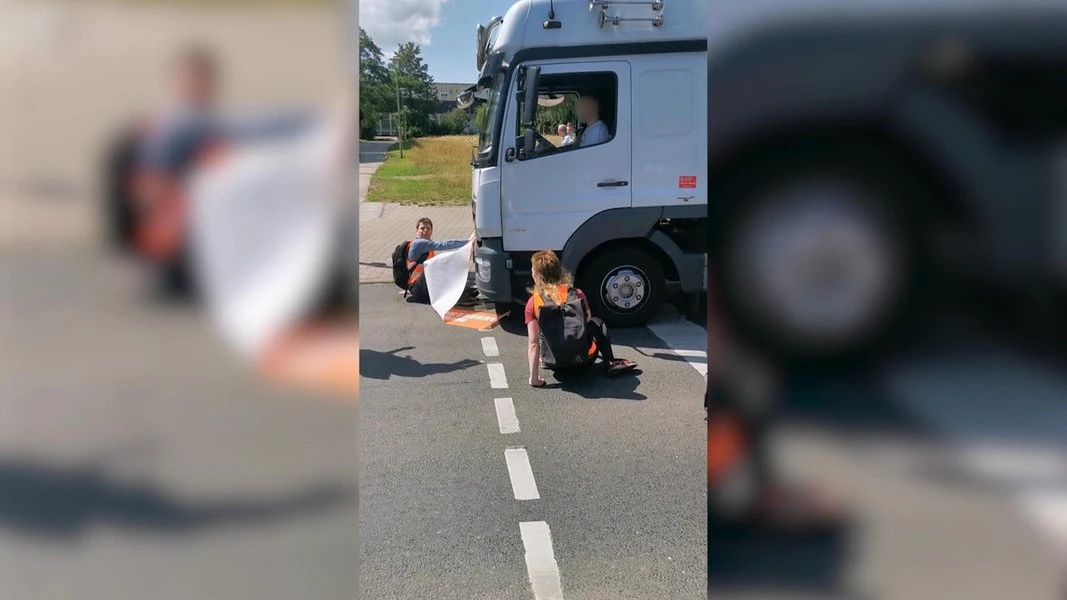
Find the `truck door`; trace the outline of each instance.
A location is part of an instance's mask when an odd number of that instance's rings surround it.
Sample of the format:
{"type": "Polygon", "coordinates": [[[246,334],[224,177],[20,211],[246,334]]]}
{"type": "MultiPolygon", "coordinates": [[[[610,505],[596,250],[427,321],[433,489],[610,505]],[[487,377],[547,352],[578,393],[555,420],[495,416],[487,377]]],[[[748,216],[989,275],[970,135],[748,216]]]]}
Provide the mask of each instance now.
{"type": "Polygon", "coordinates": [[[529,155],[523,155],[522,96],[519,92],[523,77],[513,76],[501,140],[504,151],[501,155],[501,198],[504,250],[511,251],[562,250],[570,235],[591,216],[604,210],[631,207],[631,148],[632,144],[630,66],[626,61],[541,64],[537,82],[539,97],[536,123],[538,131],[537,149],[529,155]],[[588,146],[578,142],[565,146],[553,135],[558,125],[571,121],[578,126],[573,110],[577,98],[589,95],[597,100],[601,120],[607,128],[610,136],[606,142],[588,146]]]}

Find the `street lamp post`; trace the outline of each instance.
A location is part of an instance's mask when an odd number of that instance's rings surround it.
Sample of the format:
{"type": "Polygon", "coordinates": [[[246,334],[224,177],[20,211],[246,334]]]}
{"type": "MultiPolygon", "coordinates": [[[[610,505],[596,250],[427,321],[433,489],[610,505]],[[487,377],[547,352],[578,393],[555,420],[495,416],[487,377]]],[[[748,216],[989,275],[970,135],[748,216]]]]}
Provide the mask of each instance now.
{"type": "MultiPolygon", "coordinates": [[[[402,111],[400,91],[399,80],[399,64],[394,60],[395,71],[394,76],[396,90],[397,106],[397,118],[399,119],[402,111]]],[[[397,126],[395,120],[393,125],[396,125],[400,149],[400,158],[404,158],[404,144],[402,127],[398,125],[397,126]]]]}

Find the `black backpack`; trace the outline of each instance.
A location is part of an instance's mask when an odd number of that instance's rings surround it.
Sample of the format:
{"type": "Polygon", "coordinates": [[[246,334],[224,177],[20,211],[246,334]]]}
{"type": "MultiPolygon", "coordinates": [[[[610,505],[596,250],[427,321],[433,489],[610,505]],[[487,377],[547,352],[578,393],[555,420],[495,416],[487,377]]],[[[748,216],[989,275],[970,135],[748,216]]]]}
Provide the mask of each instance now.
{"type": "Polygon", "coordinates": [[[568,288],[565,301],[561,305],[542,293],[541,298],[543,303],[538,313],[537,320],[541,335],[541,356],[543,364],[549,369],[563,369],[587,365],[590,361],[590,339],[584,307],[574,288],[568,288]]]}
{"type": "Polygon", "coordinates": [[[141,139],[141,132],[135,125],[123,130],[108,150],[103,166],[102,207],[104,211],[103,217],[108,240],[112,248],[119,251],[127,251],[132,249],[132,242],[135,226],[134,201],[129,186],[136,164],[137,149],[141,139]]]}
{"type": "Polygon", "coordinates": [[[401,289],[405,291],[405,297],[409,289],[409,280],[414,270],[426,260],[428,254],[424,254],[418,258],[413,266],[409,268],[407,265],[407,259],[411,241],[406,241],[395,246],[392,256],[392,268],[394,283],[401,289]]]}

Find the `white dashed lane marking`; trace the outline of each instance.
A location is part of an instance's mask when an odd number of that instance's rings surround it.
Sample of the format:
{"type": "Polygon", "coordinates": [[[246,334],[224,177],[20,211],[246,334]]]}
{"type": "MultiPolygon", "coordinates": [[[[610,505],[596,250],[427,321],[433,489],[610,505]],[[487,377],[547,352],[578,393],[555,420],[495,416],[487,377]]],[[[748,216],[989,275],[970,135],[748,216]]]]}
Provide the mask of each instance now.
{"type": "Polygon", "coordinates": [[[481,339],[483,352],[486,357],[499,357],[499,350],[495,338],[491,337],[485,337],[481,339]]]}
{"type": "Polygon", "coordinates": [[[494,389],[508,389],[508,384],[504,368],[501,363],[489,363],[487,365],[491,386],[494,389]]]}
{"type": "Polygon", "coordinates": [[[883,372],[883,383],[893,400],[943,435],[957,451],[961,464],[979,478],[1002,485],[1015,498],[1025,515],[1047,536],[1059,552],[1067,552],[1067,379],[1060,373],[1004,351],[974,349],[964,357],[929,358],[894,365],[883,372]]]}
{"type": "Polygon", "coordinates": [[[501,434],[507,434],[516,433],[520,431],[519,425],[512,398],[497,398],[494,400],[498,424],[501,434]]]}
{"type": "Polygon", "coordinates": [[[505,449],[505,457],[515,499],[520,500],[538,500],[540,497],[526,450],[522,448],[505,449]]]}
{"type": "Polygon", "coordinates": [[[545,521],[520,522],[520,531],[525,551],[525,558],[532,589],[536,600],[563,600],[562,586],[558,567],[554,554],[549,526],[545,521]]]}

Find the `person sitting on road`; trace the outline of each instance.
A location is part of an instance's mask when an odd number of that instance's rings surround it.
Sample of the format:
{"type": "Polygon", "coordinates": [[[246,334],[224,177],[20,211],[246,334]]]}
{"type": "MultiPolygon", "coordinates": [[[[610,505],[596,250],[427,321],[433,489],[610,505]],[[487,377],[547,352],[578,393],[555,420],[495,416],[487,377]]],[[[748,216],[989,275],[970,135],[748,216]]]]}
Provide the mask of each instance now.
{"type": "MultiPolygon", "coordinates": [[[[417,220],[415,239],[410,242],[407,255],[407,266],[410,273],[408,284],[409,301],[428,304],[430,301],[429,294],[423,274],[424,270],[423,263],[439,252],[457,249],[476,240],[476,234],[472,233],[470,238],[462,240],[457,239],[436,241],[432,239],[433,231],[433,224],[430,218],[423,217],[417,220]]],[[[477,289],[469,285],[460,300],[460,304],[471,304],[477,293],[477,289]]]]}
{"type": "Polygon", "coordinates": [[[525,308],[525,319],[528,335],[529,384],[534,387],[543,387],[546,381],[538,375],[540,364],[551,370],[562,370],[590,366],[599,355],[607,366],[609,376],[616,376],[636,368],[636,362],[614,358],[607,328],[602,320],[593,317],[585,295],[571,284],[572,278],[564,269],[557,255],[551,251],[541,251],[532,256],[533,289],[525,308]]]}
{"type": "Polygon", "coordinates": [[[579,122],[584,123],[586,126],[579,143],[579,147],[587,147],[608,142],[612,136],[606,124],[600,120],[600,113],[599,103],[593,96],[583,96],[577,101],[576,110],[579,122]]]}
{"type": "Polygon", "coordinates": [[[130,174],[136,219],[135,243],[141,254],[161,266],[161,292],[191,292],[192,281],[188,269],[186,183],[198,167],[218,155],[220,149],[235,143],[288,138],[307,130],[317,121],[312,114],[299,113],[271,114],[264,117],[238,120],[221,118],[216,109],[219,81],[219,66],[214,52],[208,47],[196,45],[183,48],[175,58],[168,82],[171,86],[167,105],[139,127],[130,174]]]}

